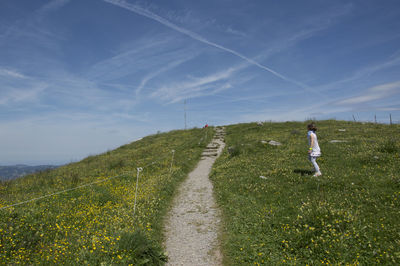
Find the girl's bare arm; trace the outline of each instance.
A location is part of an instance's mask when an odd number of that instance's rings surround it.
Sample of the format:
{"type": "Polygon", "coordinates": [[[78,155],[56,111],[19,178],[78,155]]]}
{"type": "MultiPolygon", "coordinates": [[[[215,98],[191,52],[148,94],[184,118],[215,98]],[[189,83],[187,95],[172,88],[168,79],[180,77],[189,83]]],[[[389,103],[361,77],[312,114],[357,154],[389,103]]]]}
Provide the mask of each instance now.
{"type": "Polygon", "coordinates": [[[311,138],[311,142],[310,140],[311,144],[310,142],[310,147],[308,151],[310,154],[312,152],[312,148],[314,145],[314,136],[312,133],[310,136],[311,138]]]}

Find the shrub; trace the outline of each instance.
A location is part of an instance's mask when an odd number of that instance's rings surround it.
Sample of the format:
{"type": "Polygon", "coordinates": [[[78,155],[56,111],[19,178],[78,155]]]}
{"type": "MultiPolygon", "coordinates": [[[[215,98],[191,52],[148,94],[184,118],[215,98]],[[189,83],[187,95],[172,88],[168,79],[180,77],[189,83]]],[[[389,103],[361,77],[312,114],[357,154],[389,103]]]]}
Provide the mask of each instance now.
{"type": "Polygon", "coordinates": [[[127,252],[132,255],[131,258],[127,259],[124,263],[132,263],[135,265],[163,265],[167,260],[167,256],[163,252],[162,248],[155,242],[148,238],[144,232],[140,230],[136,230],[135,232],[126,232],[122,233],[118,246],[119,250],[127,252]]]}
{"type": "Polygon", "coordinates": [[[231,146],[228,148],[228,152],[231,158],[239,155],[240,154],[240,150],[238,146],[231,146]]]}
{"type": "Polygon", "coordinates": [[[399,149],[395,140],[393,139],[389,139],[385,141],[379,150],[380,151],[386,153],[395,153],[399,151],[399,149]]]}

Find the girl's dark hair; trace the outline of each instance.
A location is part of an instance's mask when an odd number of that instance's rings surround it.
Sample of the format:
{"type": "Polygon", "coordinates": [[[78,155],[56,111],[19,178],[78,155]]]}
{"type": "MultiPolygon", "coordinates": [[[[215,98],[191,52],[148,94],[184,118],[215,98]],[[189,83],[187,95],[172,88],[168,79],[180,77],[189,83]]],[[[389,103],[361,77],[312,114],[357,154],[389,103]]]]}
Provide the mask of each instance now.
{"type": "Polygon", "coordinates": [[[317,128],[314,123],[309,124],[307,126],[308,130],[315,131],[313,132],[317,131],[317,128]]]}

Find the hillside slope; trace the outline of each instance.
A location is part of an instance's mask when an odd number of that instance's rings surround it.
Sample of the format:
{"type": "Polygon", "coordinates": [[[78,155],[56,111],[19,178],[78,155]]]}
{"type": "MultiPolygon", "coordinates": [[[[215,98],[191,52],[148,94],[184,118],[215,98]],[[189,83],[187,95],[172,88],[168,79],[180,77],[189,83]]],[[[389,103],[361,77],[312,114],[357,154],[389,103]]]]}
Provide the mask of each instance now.
{"type": "Polygon", "coordinates": [[[213,128],[176,131],[149,136],[141,140],[97,156],[91,156],[79,162],[64,166],[54,170],[42,172],[11,181],[0,182],[0,264],[56,264],[79,265],[83,264],[98,265],[103,263],[124,265],[131,264],[162,264],[165,259],[161,246],[163,218],[176,187],[194,167],[200,158],[202,151],[211,139],[213,134],[213,128]],[[137,167],[142,167],[139,178],[137,200],[135,196],[137,173],[137,167]],[[25,203],[11,207],[6,207],[21,202],[25,203]]]}
{"type": "Polygon", "coordinates": [[[366,124],[338,121],[319,121],[317,133],[323,156],[317,160],[321,168],[323,175],[317,178],[312,176],[311,165],[307,158],[306,122],[268,123],[258,124],[254,123],[226,126],[226,149],[216,162],[211,176],[218,203],[223,211],[225,235],[221,238],[224,245],[225,265],[265,265],[290,264],[309,265],[329,263],[334,264],[400,264],[400,175],[400,160],[399,156],[400,126],[366,124]],[[281,146],[272,146],[267,143],[271,140],[282,142],[281,146]]]}
{"type": "MultiPolygon", "coordinates": [[[[324,264],[400,264],[400,221],[398,217],[400,209],[400,166],[399,125],[366,124],[338,121],[319,121],[317,134],[323,155],[318,161],[324,176],[312,178],[311,165],[307,159],[306,123],[297,122],[230,125],[226,127],[226,148],[214,165],[211,176],[217,201],[223,212],[224,234],[221,238],[226,265],[324,264]],[[282,142],[280,146],[268,145],[269,140],[282,142]]],[[[0,182],[0,264],[113,264],[156,265],[163,264],[166,258],[160,245],[163,241],[162,230],[163,220],[177,186],[197,164],[203,150],[212,137],[213,128],[170,132],[154,135],[97,156],[91,156],[79,162],[12,181],[0,182]],[[12,207],[7,206],[64,190],[68,191],[12,207]],[[143,167],[139,180],[137,204],[135,209],[135,196],[137,167],[143,167]]]]}

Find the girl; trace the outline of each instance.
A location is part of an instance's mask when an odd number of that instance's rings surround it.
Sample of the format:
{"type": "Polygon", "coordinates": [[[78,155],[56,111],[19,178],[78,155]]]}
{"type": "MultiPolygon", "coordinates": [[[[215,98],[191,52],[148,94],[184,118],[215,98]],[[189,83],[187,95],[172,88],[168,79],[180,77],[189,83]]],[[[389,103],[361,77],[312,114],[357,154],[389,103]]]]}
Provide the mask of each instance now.
{"type": "Polygon", "coordinates": [[[322,174],[318,165],[316,162],[317,157],[321,156],[321,151],[318,143],[317,136],[315,133],[317,129],[314,123],[312,123],[307,126],[308,132],[307,136],[309,144],[308,157],[315,169],[315,174],[312,176],[321,176],[322,174]]]}

